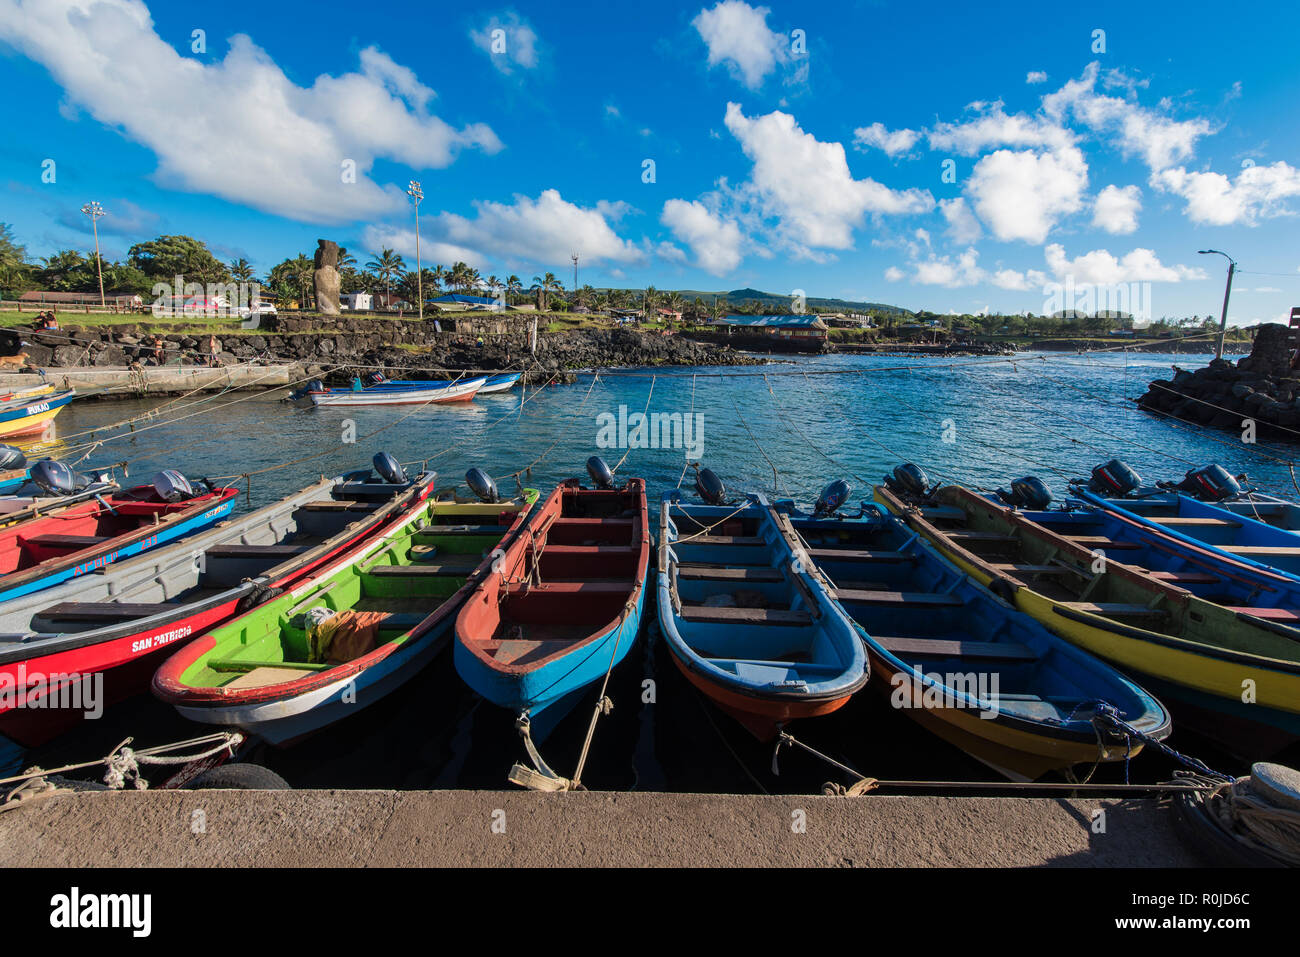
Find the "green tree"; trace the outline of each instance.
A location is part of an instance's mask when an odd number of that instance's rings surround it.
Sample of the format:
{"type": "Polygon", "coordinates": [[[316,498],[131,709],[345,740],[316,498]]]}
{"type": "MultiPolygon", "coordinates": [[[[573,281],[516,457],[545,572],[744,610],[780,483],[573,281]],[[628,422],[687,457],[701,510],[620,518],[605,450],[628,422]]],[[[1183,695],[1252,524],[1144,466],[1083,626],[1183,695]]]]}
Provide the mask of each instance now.
{"type": "Polygon", "coordinates": [[[172,282],[178,275],[182,282],[216,283],[230,281],[229,269],[214,256],[203,242],[185,235],[164,235],[150,241],[132,246],[128,252],[128,263],[140,270],[152,281],[172,282]]]}
{"type": "Polygon", "coordinates": [[[386,247],[381,249],[379,256],[366,263],[365,268],[375,275],[384,288],[385,293],[390,293],[393,282],[407,272],[401,254],[397,254],[391,249],[386,247]]]}
{"type": "Polygon", "coordinates": [[[252,280],[255,271],[245,258],[239,258],[230,263],[228,269],[230,275],[233,280],[239,282],[246,282],[252,280]]]}

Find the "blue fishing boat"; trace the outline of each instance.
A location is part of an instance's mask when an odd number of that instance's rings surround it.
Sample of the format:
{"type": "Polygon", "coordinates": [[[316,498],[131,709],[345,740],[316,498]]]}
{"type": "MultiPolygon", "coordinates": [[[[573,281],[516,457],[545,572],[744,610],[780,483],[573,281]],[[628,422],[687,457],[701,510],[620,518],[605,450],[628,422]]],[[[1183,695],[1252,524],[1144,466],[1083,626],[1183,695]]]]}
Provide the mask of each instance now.
{"type": "Polygon", "coordinates": [[[797,553],[814,563],[866,643],[876,693],[916,722],[1013,780],[1029,780],[1099,762],[1125,760],[1140,751],[1143,739],[1117,732],[1117,725],[1093,723],[1112,714],[1141,734],[1163,740],[1171,731],[1170,715],[1158,700],[1110,666],[1074,646],[984,588],[924,543],[918,533],[867,503],[854,517],[838,513],[838,503],[847,497],[847,483],[831,483],[811,515],[786,505],[797,553]]]}
{"type": "Polygon", "coordinates": [[[617,488],[605,464],[594,458],[588,466],[597,488],[583,487],[577,479],[568,479],[530,513],[522,530],[498,557],[492,573],[479,583],[455,621],[454,665],[463,680],[487,700],[520,716],[527,745],[542,742],[593,685],[603,681],[636,643],[643,613],[650,544],[644,480],[634,478],[617,488]]]}
{"type": "Polygon", "coordinates": [[[508,391],[514,387],[521,377],[523,373],[508,373],[488,377],[486,381],[479,389],[477,394],[481,396],[487,394],[494,394],[508,391]]]}
{"type": "MultiPolygon", "coordinates": [[[[690,682],[762,741],[771,741],[787,722],[834,712],[867,682],[867,660],[858,631],[809,564],[798,562],[795,549],[781,528],[782,515],[761,495],[752,495],[737,508],[729,504],[683,505],[675,491],[664,498],[659,516],[658,601],[661,628],[675,664],[690,682]]],[[[702,469],[705,484],[713,474],[702,469]]],[[[706,494],[715,503],[721,496],[706,494]]]]}

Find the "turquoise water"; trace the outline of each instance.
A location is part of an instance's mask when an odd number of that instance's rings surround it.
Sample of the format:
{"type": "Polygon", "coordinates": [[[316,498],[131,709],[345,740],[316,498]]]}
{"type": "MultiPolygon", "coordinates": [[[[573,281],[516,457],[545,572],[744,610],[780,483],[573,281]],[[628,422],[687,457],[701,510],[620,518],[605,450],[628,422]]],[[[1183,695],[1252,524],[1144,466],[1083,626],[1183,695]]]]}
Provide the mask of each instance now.
{"type": "MultiPolygon", "coordinates": [[[[440,473],[439,488],[462,482],[466,468],[478,466],[499,478],[504,490],[515,487],[511,474],[532,464],[531,476],[519,477],[545,491],[559,480],[582,473],[587,456],[601,453],[613,467],[627,453],[619,474],[646,478],[652,497],[678,484],[687,460],[682,438],[697,440],[698,461],[718,472],[731,490],[775,491],[807,501],[828,481],[842,476],[868,496],[866,485],[903,460],[916,461],[934,477],[992,488],[1022,474],[1039,474],[1060,495],[1069,479],[1118,454],[1149,481],[1180,477],[1187,469],[1216,460],[1258,486],[1281,493],[1295,494],[1286,464],[1293,452],[1275,445],[1244,445],[1232,434],[1172,422],[1137,410],[1132,403],[1151,379],[1169,376],[1171,362],[1192,370],[1206,363],[1208,356],[1024,356],[1016,361],[900,359],[895,357],[820,357],[745,369],[646,370],[582,376],[577,383],[414,410],[400,408],[303,409],[243,393],[193,398],[170,405],[154,422],[139,422],[134,432],[95,433],[105,441],[89,461],[129,461],[133,476],[145,479],[160,467],[215,477],[271,469],[251,478],[251,504],[257,507],[307,482],[367,462],[374,451],[385,448],[404,462],[426,461],[440,473]],[[697,427],[689,436],[678,431],[676,448],[599,448],[601,425],[625,413],[691,416],[697,427]]],[[[158,400],[74,404],[57,422],[73,449],[83,449],[91,437],[82,433],[140,414],[160,405],[158,400]]]]}
{"type": "MultiPolygon", "coordinates": [[[[92,462],[130,460],[134,478],[171,465],[214,477],[272,468],[252,478],[251,504],[258,507],[314,478],[363,464],[380,447],[407,461],[431,460],[444,486],[458,483],[471,465],[502,477],[535,462],[529,483],[543,490],[582,470],[586,457],[599,451],[612,466],[628,451],[620,474],[645,476],[653,498],[678,484],[686,459],[684,449],[598,449],[599,416],[650,412],[702,415],[701,461],[719,473],[733,491],[757,489],[808,500],[829,480],[845,476],[865,498],[870,484],[900,460],[917,461],[936,477],[994,488],[1026,472],[1041,475],[1060,495],[1066,479],[1118,454],[1149,480],[1178,477],[1191,466],[1217,461],[1270,490],[1293,494],[1288,448],[1243,445],[1236,436],[1170,422],[1136,410],[1132,403],[1151,379],[1169,376],[1171,363],[1197,369],[1208,357],[1051,356],[1004,362],[824,356],[748,369],[647,370],[643,373],[582,376],[577,384],[543,389],[522,405],[520,392],[459,405],[417,409],[306,410],[242,394],[186,401],[128,433],[102,432],[92,462]],[[356,432],[356,443],[344,443],[345,428],[356,432]]],[[[774,775],[771,753],[710,705],[677,673],[660,641],[651,603],[642,640],[614,674],[609,690],[616,709],[598,726],[584,780],[591,789],[807,793],[843,776],[805,753],[784,751],[774,775]],[[656,702],[643,701],[644,680],[655,682],[656,702]]],[[[275,769],[295,787],[502,788],[512,762],[525,758],[508,714],[486,705],[459,681],[448,653],[384,701],[290,749],[257,751],[250,757],[275,769]]],[[[884,779],[988,781],[992,773],[866,692],[835,713],[793,730],[802,740],[864,773],[884,779]]],[[[106,753],[129,734],[142,746],[186,739],[204,731],[158,701],[142,695],[25,759],[49,767],[106,753]]],[[[58,421],[64,437],[142,414],[160,405],[155,401],[74,404],[58,421]]],[[[591,702],[582,703],[562,722],[543,750],[560,773],[570,772],[586,732],[591,702]]],[[[1202,741],[1177,729],[1171,743],[1226,771],[1243,771],[1202,741]]],[[[1144,753],[1131,768],[1132,781],[1167,781],[1174,766],[1165,758],[1144,753]]],[[[1124,781],[1122,765],[1101,768],[1097,780],[1124,781]]],[[[90,436],[69,439],[79,449],[90,436]]]]}

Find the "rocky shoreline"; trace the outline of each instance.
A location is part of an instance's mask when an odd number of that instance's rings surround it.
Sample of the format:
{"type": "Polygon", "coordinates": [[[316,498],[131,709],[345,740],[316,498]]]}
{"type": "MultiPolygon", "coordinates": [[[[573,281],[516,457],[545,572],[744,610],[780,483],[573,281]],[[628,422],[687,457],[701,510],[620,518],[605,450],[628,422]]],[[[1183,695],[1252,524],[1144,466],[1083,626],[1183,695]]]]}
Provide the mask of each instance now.
{"type": "MultiPolygon", "coordinates": [[[[287,318],[265,323],[256,333],[214,333],[223,365],[251,362],[298,363],[315,375],[346,378],[352,369],[382,368],[409,378],[437,378],[442,373],[470,370],[517,369],[547,374],[587,368],[661,366],[739,366],[760,364],[764,361],[725,347],[698,342],[686,337],[617,328],[591,328],[539,333],[534,355],[527,324],[515,322],[511,332],[483,335],[470,323],[465,331],[440,330],[434,322],[343,318],[322,332],[319,321],[287,318]]],[[[125,324],[108,328],[71,325],[49,332],[22,326],[0,331],[0,354],[26,357],[14,367],[52,368],[207,365],[209,350],[208,335],[157,331],[153,328],[125,324]],[[156,359],[155,333],[163,339],[162,363],[156,359]]]]}
{"type": "Polygon", "coordinates": [[[1251,354],[1235,364],[1225,359],[1212,360],[1207,367],[1193,371],[1174,368],[1173,378],[1152,381],[1146,393],[1135,400],[1140,408],[1197,424],[1243,433],[1254,423],[1261,433],[1281,433],[1278,437],[1294,440],[1300,437],[1294,430],[1300,429],[1300,370],[1291,369],[1291,329],[1279,324],[1269,324],[1259,327],[1251,354]]]}

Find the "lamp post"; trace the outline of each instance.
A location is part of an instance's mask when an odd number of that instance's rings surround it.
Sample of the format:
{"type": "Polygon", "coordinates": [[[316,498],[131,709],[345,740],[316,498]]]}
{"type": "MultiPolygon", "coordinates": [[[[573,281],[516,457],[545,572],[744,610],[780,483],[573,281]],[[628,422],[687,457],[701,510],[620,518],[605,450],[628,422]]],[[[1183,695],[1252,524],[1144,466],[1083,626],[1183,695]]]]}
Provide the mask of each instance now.
{"type": "Polygon", "coordinates": [[[578,288],[578,270],[579,254],[576,252],[570,256],[574,266],[574,298],[576,299],[578,288]]]}
{"type": "Polygon", "coordinates": [[[418,207],[423,197],[421,185],[418,181],[411,180],[408,185],[407,193],[412,199],[415,210],[415,225],[417,268],[417,293],[419,301],[419,318],[422,322],[423,314],[422,271],[420,253],[418,215],[418,207]]]}
{"type": "Polygon", "coordinates": [[[103,286],[101,262],[97,232],[97,220],[105,215],[106,211],[98,201],[92,201],[81,207],[81,211],[91,218],[94,236],[96,261],[98,281],[101,300],[101,307],[105,307],[106,303],[103,286]]]}
{"type": "Polygon", "coordinates": [[[1212,249],[1198,250],[1198,254],[1219,254],[1229,261],[1229,266],[1222,308],[1220,329],[1216,352],[1216,359],[1222,359],[1228,312],[1229,301],[1236,262],[1224,252],[1212,249]]]}

